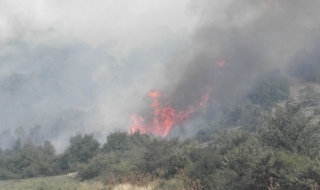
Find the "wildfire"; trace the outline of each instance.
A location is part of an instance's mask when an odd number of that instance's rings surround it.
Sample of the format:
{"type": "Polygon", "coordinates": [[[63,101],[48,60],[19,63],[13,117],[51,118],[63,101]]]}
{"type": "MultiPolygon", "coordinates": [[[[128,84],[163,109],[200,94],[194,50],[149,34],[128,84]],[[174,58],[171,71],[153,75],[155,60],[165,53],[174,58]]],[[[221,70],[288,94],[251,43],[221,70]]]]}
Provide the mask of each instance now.
{"type": "Polygon", "coordinates": [[[194,106],[190,106],[186,111],[178,111],[174,109],[174,108],[170,106],[170,101],[163,104],[157,99],[162,96],[168,96],[160,91],[151,91],[146,95],[154,100],[150,106],[153,110],[152,114],[153,118],[149,123],[146,123],[146,117],[144,118],[134,113],[130,118],[130,122],[131,128],[130,133],[135,133],[133,132],[139,131],[144,134],[152,134],[156,135],[165,136],[169,133],[173,126],[185,123],[188,119],[190,115],[196,110],[196,106],[201,106],[205,105],[207,101],[208,101],[213,90],[211,89],[203,96],[200,103],[194,106]]]}

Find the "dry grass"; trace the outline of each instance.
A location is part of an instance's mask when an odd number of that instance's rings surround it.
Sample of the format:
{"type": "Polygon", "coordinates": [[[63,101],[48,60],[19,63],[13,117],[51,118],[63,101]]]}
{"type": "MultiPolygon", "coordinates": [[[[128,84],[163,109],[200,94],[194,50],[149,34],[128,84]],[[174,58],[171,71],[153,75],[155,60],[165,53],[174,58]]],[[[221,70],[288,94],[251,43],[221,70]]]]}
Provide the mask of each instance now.
{"type": "Polygon", "coordinates": [[[72,174],[65,175],[50,177],[43,177],[26,179],[18,180],[1,180],[0,183],[0,189],[3,190],[89,190],[87,189],[94,190],[101,190],[105,189],[105,187],[101,182],[95,181],[91,181],[81,182],[75,179],[75,175],[74,173],[72,174]]]}
{"type": "Polygon", "coordinates": [[[106,178],[105,184],[106,184],[107,189],[120,190],[202,190],[201,180],[192,180],[187,177],[185,171],[181,170],[178,175],[174,178],[170,180],[165,180],[154,176],[149,174],[137,174],[133,173],[124,177],[120,179],[116,177],[114,176],[116,175],[111,175],[111,177],[106,178]]]}
{"type": "Polygon", "coordinates": [[[179,175],[177,179],[167,180],[160,179],[148,174],[143,175],[141,174],[131,174],[122,178],[121,177],[121,182],[113,175],[106,180],[105,183],[95,180],[91,180],[82,182],[75,178],[75,173],[70,174],[58,176],[48,177],[43,177],[26,179],[18,180],[0,180],[0,189],[3,190],[90,190],[155,190],[201,190],[201,188],[193,188],[200,185],[200,181],[194,181],[186,179],[183,181],[183,174],[179,175]],[[188,184],[184,184],[185,181],[188,184]]]}
{"type": "Polygon", "coordinates": [[[112,188],[112,190],[153,190],[157,187],[150,185],[147,187],[142,187],[136,186],[129,184],[122,184],[118,185],[112,188]]]}
{"type": "Polygon", "coordinates": [[[132,173],[128,175],[121,178],[121,179],[118,177],[114,177],[117,175],[112,174],[111,177],[106,178],[105,181],[105,185],[107,185],[108,189],[123,190],[131,189],[134,190],[143,190],[154,189],[155,187],[154,183],[156,180],[156,178],[149,174],[138,174],[132,173]]]}
{"type": "Polygon", "coordinates": [[[308,179],[307,183],[310,188],[310,190],[318,190],[319,188],[319,187],[318,183],[313,180],[309,179],[308,179]]]}
{"type": "MultiPolygon", "coordinates": [[[[0,189],[3,190],[90,190],[157,190],[202,190],[201,181],[199,180],[191,180],[185,176],[185,173],[182,169],[177,176],[173,179],[169,180],[163,180],[155,177],[148,174],[144,175],[138,174],[131,174],[123,178],[121,184],[113,175],[107,179],[104,184],[98,181],[93,180],[81,182],[75,179],[75,173],[60,176],[35,178],[19,180],[0,180],[0,189]]],[[[275,190],[280,187],[279,183],[275,182],[273,178],[270,176],[268,190],[275,190]]],[[[315,190],[319,189],[318,183],[313,180],[308,180],[307,182],[311,190],[315,190]]]]}
{"type": "Polygon", "coordinates": [[[275,182],[273,182],[273,177],[270,177],[269,179],[269,183],[268,190],[275,190],[279,187],[280,187],[279,183],[275,182]]]}

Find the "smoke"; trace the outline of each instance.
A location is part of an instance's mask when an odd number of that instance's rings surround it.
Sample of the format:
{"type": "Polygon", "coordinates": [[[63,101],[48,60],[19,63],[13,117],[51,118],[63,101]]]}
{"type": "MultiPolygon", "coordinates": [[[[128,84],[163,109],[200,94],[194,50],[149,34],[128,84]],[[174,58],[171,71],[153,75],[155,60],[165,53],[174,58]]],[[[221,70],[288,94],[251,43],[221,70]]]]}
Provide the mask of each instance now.
{"type": "Polygon", "coordinates": [[[143,102],[143,97],[157,82],[160,77],[161,70],[169,55],[175,50],[188,43],[189,33],[192,23],[184,14],[185,0],[180,0],[170,3],[157,0],[143,0],[135,2],[124,0],[114,1],[59,1],[35,0],[27,3],[16,0],[11,1],[0,1],[0,107],[0,148],[10,148],[19,137],[23,141],[31,139],[36,143],[40,144],[46,139],[51,141],[59,151],[68,146],[68,140],[70,136],[80,133],[94,133],[95,137],[103,142],[109,132],[116,130],[128,130],[129,117],[143,102]],[[162,17],[162,12],[164,8],[168,9],[166,15],[162,17]],[[24,135],[17,135],[17,129],[24,135]]]}
{"type": "Polygon", "coordinates": [[[169,41],[158,47],[137,50],[118,61],[116,56],[109,54],[110,44],[101,45],[95,48],[85,43],[76,43],[59,47],[44,45],[33,47],[23,42],[16,42],[12,45],[15,49],[14,53],[7,54],[0,57],[2,68],[0,78],[1,110],[0,131],[11,129],[12,136],[14,130],[21,126],[27,131],[37,125],[41,126],[43,137],[57,143],[61,141],[65,144],[70,136],[79,133],[94,133],[98,131],[104,135],[101,139],[105,140],[106,134],[117,129],[128,130],[128,118],[142,101],[146,92],[152,88],[155,82],[154,78],[158,78],[158,71],[165,60],[167,54],[184,41],[167,40],[169,41]]]}
{"type": "MultiPolygon", "coordinates": [[[[0,140],[2,148],[10,147],[16,138],[26,138],[36,132],[51,141],[61,150],[68,145],[68,137],[78,133],[93,133],[103,142],[107,133],[117,129],[128,130],[129,116],[146,106],[145,94],[151,90],[163,90],[171,99],[171,105],[179,111],[185,111],[212,88],[213,92],[207,106],[200,109],[194,116],[205,116],[210,119],[219,117],[223,110],[233,106],[244,99],[249,92],[254,81],[272,70],[279,69],[285,74],[288,63],[307,59],[308,51],[315,55],[317,45],[315,41],[319,40],[320,4],[319,0],[311,0],[307,3],[297,0],[228,0],[224,1],[202,0],[196,1],[178,0],[171,3],[157,0],[120,1],[62,1],[34,0],[27,3],[17,0],[0,1],[0,107],[0,132],[3,131],[0,140]],[[25,128],[24,132],[16,132],[20,127],[25,128]]],[[[190,122],[184,133],[189,135],[194,125],[203,125],[202,119],[190,122]]]]}
{"type": "Polygon", "coordinates": [[[193,37],[191,46],[183,50],[177,55],[172,60],[167,66],[166,74],[167,82],[164,86],[172,95],[172,102],[175,107],[181,110],[185,109],[192,102],[196,101],[208,88],[213,87],[212,101],[217,101],[221,104],[221,108],[225,109],[238,103],[246,97],[250,90],[250,86],[259,78],[276,69],[280,69],[284,75],[286,72],[287,65],[296,55],[300,50],[313,51],[315,44],[315,40],[319,38],[320,2],[315,0],[309,1],[306,3],[296,0],[292,1],[278,0],[256,0],[226,1],[222,3],[215,1],[202,0],[191,3],[189,12],[199,16],[199,20],[196,31],[193,37]],[[222,60],[225,64],[223,66],[219,65],[222,60]]]}

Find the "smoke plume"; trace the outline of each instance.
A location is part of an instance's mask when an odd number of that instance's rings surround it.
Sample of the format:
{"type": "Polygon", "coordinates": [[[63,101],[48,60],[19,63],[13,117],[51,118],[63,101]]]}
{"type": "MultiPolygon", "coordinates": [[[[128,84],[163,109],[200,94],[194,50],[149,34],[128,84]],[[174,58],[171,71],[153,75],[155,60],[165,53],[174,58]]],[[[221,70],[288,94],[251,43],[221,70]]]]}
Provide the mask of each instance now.
{"type": "Polygon", "coordinates": [[[258,79],[267,73],[277,69],[281,70],[283,74],[287,74],[287,66],[293,59],[297,59],[297,52],[303,50],[312,52],[319,35],[320,2],[315,0],[309,1],[307,3],[296,0],[292,1],[278,0],[252,0],[230,1],[221,4],[211,1],[202,0],[191,3],[190,10],[193,14],[199,15],[199,22],[190,47],[186,48],[176,55],[167,66],[165,77],[168,79],[165,88],[172,94],[174,106],[182,110],[187,108],[189,102],[193,102],[203,94],[208,88],[213,87],[212,101],[218,101],[222,108],[233,106],[244,98],[250,91],[250,86],[258,79]],[[220,5],[222,10],[218,11],[211,10],[217,10],[220,5]],[[219,11],[220,17],[216,18],[219,11]]]}
{"type": "MultiPolygon", "coordinates": [[[[103,141],[107,133],[117,129],[129,130],[129,116],[138,111],[144,112],[150,102],[145,95],[151,90],[161,90],[170,97],[170,105],[179,111],[184,111],[201,100],[204,94],[213,89],[207,104],[197,110],[194,116],[204,116],[208,119],[218,118],[222,111],[235,105],[244,99],[250,91],[252,84],[267,73],[279,68],[284,75],[291,74],[290,64],[298,65],[302,62],[307,62],[316,67],[319,62],[317,54],[319,43],[320,2],[316,0],[305,2],[298,0],[202,0],[194,1],[180,0],[170,3],[157,0],[148,1],[142,0],[135,3],[125,0],[120,0],[115,3],[107,1],[85,1],[50,2],[45,0],[22,3],[17,0],[0,2],[0,84],[0,137],[1,148],[9,148],[18,137],[25,140],[34,136],[44,136],[39,142],[45,139],[50,140],[61,150],[68,145],[68,137],[78,133],[94,133],[95,137],[103,141]]],[[[191,130],[194,125],[202,125],[202,121],[194,120],[186,125],[191,130]]]]}

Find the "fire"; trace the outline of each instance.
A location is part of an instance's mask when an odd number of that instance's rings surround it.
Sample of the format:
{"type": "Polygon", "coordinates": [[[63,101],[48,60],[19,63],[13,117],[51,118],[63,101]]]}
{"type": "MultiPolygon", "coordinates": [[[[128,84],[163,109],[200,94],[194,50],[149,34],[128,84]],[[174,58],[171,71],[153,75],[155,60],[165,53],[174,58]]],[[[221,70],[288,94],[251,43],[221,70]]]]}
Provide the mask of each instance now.
{"type": "Polygon", "coordinates": [[[148,133],[147,132],[144,126],[144,119],[142,117],[138,116],[135,114],[130,117],[131,124],[130,122],[131,126],[135,126],[135,127],[131,129],[131,133],[133,133],[137,131],[141,131],[139,132],[146,134],[144,133],[148,133]]]}
{"type": "Polygon", "coordinates": [[[218,67],[222,67],[225,66],[226,62],[224,61],[219,61],[217,64],[218,67]]]}
{"type": "Polygon", "coordinates": [[[214,89],[210,88],[207,94],[205,94],[202,98],[201,103],[200,101],[200,106],[201,106],[205,105],[208,100],[209,100],[210,96],[210,94],[214,91],[212,90],[214,89]]]}
{"type": "MultiPolygon", "coordinates": [[[[163,104],[157,99],[162,96],[168,96],[160,91],[151,91],[146,95],[154,100],[150,106],[153,110],[152,114],[153,118],[148,124],[146,121],[146,117],[144,118],[134,113],[130,118],[130,122],[131,128],[130,133],[135,133],[133,132],[139,131],[144,134],[152,134],[162,136],[167,136],[170,131],[174,125],[182,124],[186,122],[191,114],[196,110],[195,106],[191,106],[185,111],[178,111],[174,109],[174,108],[170,106],[170,101],[163,104]]],[[[213,90],[211,89],[203,96],[200,103],[196,105],[197,106],[201,106],[205,105],[207,101],[208,101],[213,90]]]]}
{"type": "Polygon", "coordinates": [[[153,98],[157,98],[161,96],[165,96],[167,95],[159,91],[152,91],[154,90],[150,91],[151,92],[147,93],[147,96],[153,98]]]}

